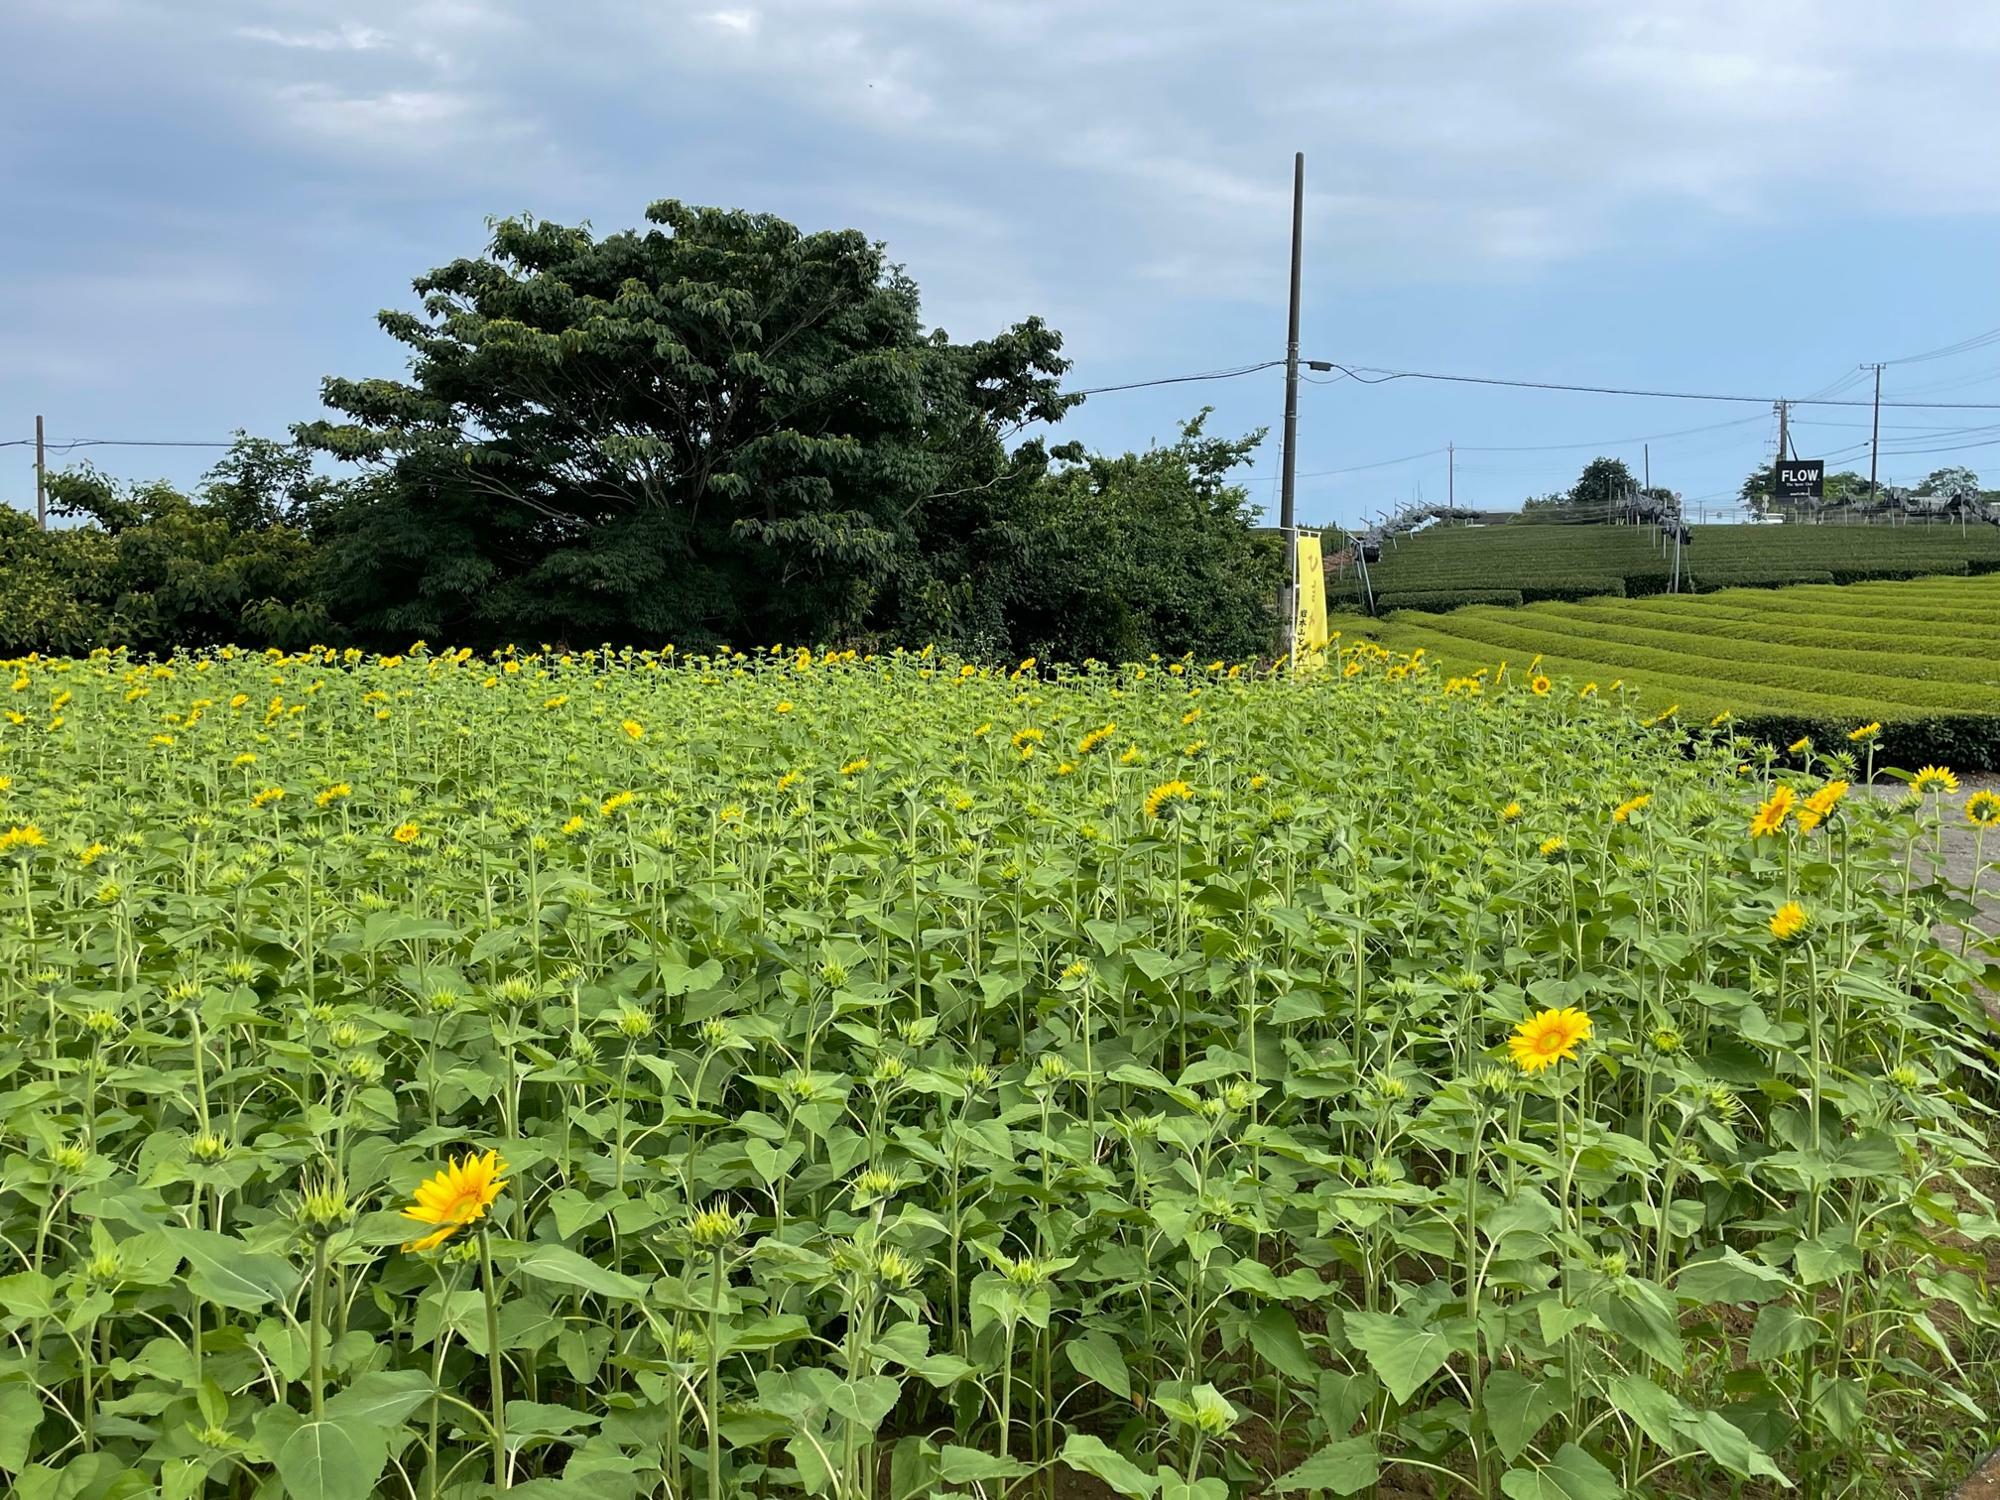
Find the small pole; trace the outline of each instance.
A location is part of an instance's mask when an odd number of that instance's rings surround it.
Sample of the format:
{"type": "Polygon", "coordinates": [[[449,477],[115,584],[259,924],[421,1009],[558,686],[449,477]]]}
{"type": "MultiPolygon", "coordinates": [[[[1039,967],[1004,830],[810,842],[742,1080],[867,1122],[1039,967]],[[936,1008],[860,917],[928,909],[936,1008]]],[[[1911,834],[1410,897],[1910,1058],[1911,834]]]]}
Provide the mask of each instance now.
{"type": "Polygon", "coordinates": [[[1448,442],[1447,448],[1448,462],[1448,508],[1455,511],[1455,444],[1448,442]]]}
{"type": "Polygon", "coordinates": [[[35,419],[35,437],[36,505],[38,525],[43,531],[47,530],[45,431],[43,415],[38,414],[35,419]]]}

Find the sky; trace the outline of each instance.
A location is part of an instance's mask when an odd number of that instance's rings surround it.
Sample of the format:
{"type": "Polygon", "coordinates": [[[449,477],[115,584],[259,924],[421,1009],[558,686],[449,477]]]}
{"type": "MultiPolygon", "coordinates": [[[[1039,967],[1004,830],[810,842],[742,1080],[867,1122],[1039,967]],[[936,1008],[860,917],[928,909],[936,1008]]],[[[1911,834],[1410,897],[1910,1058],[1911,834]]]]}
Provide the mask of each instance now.
{"type": "MultiPolygon", "coordinates": [[[[33,415],[45,414],[50,438],[219,441],[317,416],[323,377],[401,374],[401,349],[374,325],[378,308],[412,308],[411,278],[485,245],[488,217],[520,213],[620,230],[661,197],[772,212],[808,228],[861,228],[917,279],[929,321],[969,340],[1038,314],[1062,331],[1077,389],[1234,367],[1284,355],[1292,153],[1306,153],[1303,354],[1339,365],[1752,396],[1737,404],[1319,376],[1300,395],[1298,520],[1339,524],[1419,498],[1502,508],[1567,485],[1594,453],[1612,453],[1712,513],[1776,450],[1772,397],[1867,397],[1860,363],[1926,353],[2000,327],[2000,6],[1982,0],[1235,0],[633,0],[6,0],[0,77],[0,443],[0,500],[31,504],[33,415]]],[[[1058,435],[1115,451],[1166,439],[1205,403],[1215,432],[1272,431],[1246,476],[1254,500],[1275,503],[1282,372],[1093,396],[1058,435]]],[[[2000,411],[1891,408],[1882,413],[1882,479],[1905,483],[1952,462],[2000,473],[2000,411]]],[[[2000,403],[2000,342],[1884,370],[1884,399],[2000,403]]],[[[1869,410],[1798,408],[1795,451],[1866,471],[1869,410]]],[[[194,480],[214,449],[97,447],[89,456],[117,477],[194,480]]]]}

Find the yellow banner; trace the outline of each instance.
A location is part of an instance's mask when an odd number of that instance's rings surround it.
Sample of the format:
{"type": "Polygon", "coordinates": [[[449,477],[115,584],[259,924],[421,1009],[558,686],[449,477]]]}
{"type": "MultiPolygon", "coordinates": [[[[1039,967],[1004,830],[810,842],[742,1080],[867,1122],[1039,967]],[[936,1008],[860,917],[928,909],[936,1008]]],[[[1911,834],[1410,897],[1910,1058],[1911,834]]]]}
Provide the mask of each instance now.
{"type": "Polygon", "coordinates": [[[1329,640],[1321,540],[1317,534],[1296,537],[1297,611],[1294,635],[1294,655],[1324,653],[1329,640]]]}

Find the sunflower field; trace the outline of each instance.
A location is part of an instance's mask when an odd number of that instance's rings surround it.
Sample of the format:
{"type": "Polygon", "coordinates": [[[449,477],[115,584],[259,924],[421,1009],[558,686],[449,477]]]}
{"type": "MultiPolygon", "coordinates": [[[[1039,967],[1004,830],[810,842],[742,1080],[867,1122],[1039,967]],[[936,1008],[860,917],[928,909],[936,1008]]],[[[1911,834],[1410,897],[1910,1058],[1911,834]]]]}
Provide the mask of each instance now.
{"type": "Polygon", "coordinates": [[[0,700],[0,1489],[22,1500],[763,1497],[1205,1500],[1280,1494],[1530,1500],[1943,1494],[2000,1436],[1995,1031],[1980,998],[2000,977],[1978,905],[2000,801],[1931,766],[1893,799],[1868,792],[1881,749],[1863,724],[1828,751],[1754,744],[1727,721],[1691,736],[1613,694],[1517,673],[1450,679],[1423,656],[1352,644],[1311,673],[1187,661],[997,670],[921,653],[306,652],[14,661],[0,700]],[[1970,884],[1935,859],[1948,827],[1978,842],[1970,884]]]}

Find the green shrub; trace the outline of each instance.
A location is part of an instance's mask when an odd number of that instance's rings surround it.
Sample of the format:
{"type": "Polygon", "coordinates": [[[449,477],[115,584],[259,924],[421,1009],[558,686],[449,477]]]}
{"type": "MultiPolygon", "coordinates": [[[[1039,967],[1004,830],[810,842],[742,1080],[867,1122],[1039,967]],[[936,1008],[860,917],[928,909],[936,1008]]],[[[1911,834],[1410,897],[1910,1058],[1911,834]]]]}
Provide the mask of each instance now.
{"type": "Polygon", "coordinates": [[[1734,573],[1709,570],[1683,578],[1682,585],[1685,591],[1703,593],[1735,588],[1777,588],[1811,584],[1832,584],[1834,580],[1830,572],[1823,570],[1774,568],[1768,571],[1756,570],[1734,573]]]}
{"type": "Polygon", "coordinates": [[[1377,610],[1384,613],[1394,610],[1414,610],[1443,612],[1471,605],[1519,606],[1525,601],[1521,591],[1504,589],[1443,589],[1439,590],[1416,590],[1376,595],[1377,610]]]}
{"type": "Polygon", "coordinates": [[[1939,563],[1924,565],[1901,563],[1847,563],[1830,565],[1828,570],[1835,584],[1850,584],[1859,582],[1905,580],[1933,576],[1966,576],[1969,565],[1963,560],[1952,563],[1939,563]]]}
{"type": "Polygon", "coordinates": [[[1523,585],[1519,591],[1523,602],[1571,602],[1592,597],[1611,596],[1624,597],[1627,591],[1625,581],[1617,577],[1584,577],[1565,580],[1545,580],[1523,585]]]}

